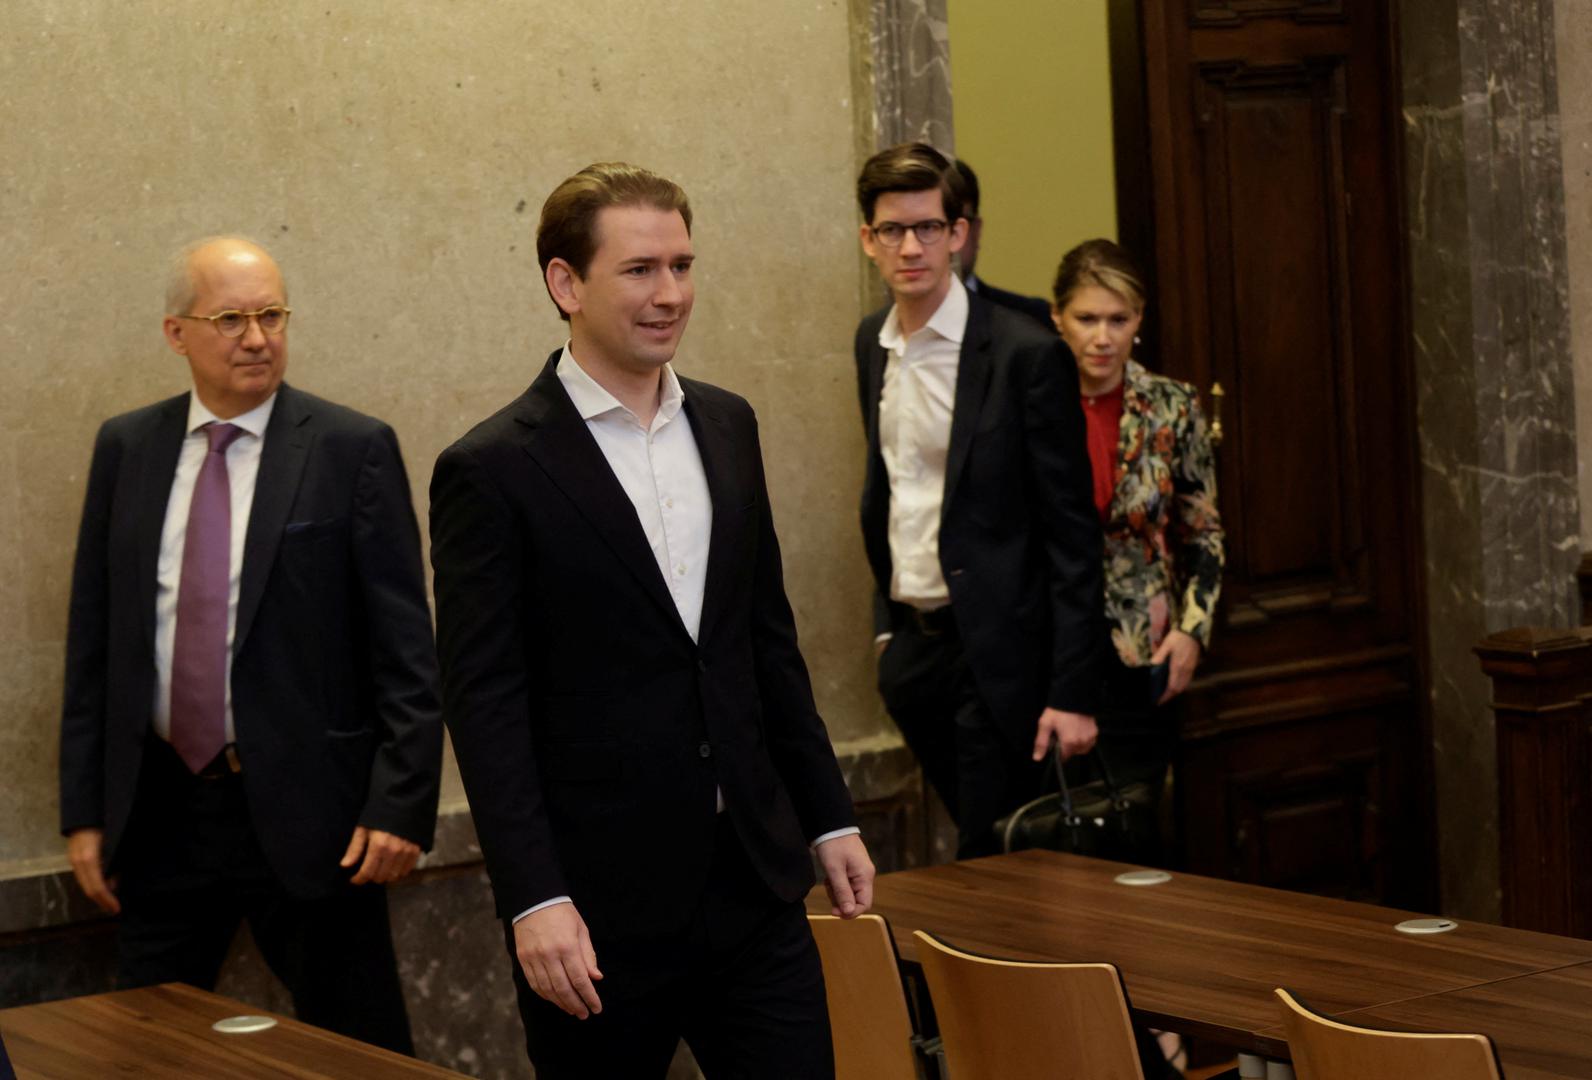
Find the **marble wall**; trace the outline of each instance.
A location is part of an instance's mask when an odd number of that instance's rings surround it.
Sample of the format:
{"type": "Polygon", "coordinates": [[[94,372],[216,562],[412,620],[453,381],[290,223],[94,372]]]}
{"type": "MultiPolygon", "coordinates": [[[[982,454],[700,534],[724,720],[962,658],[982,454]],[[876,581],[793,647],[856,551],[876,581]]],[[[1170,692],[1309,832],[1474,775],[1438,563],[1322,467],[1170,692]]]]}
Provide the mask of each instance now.
{"type": "Polygon", "coordinates": [[[1426,0],[1401,6],[1412,327],[1418,394],[1435,763],[1444,909],[1472,917],[1497,917],[1497,798],[1489,691],[1470,649],[1483,634],[1515,625],[1571,626],[1578,616],[1572,584],[1581,542],[1565,230],[1565,184],[1560,153],[1553,0],[1426,0]]]}
{"type": "Polygon", "coordinates": [[[185,389],[185,366],[159,338],[164,269],[169,252],[196,235],[237,230],[263,239],[286,269],[295,310],[290,382],[389,419],[399,432],[420,510],[434,455],[469,425],[521,391],[564,335],[534,265],[533,232],[541,200],[562,177],[596,158],[634,159],[681,181],[697,212],[698,302],[679,368],[744,393],[758,409],[791,595],[821,705],[838,742],[874,737],[884,722],[872,685],[867,574],[855,518],[862,457],[850,347],[864,285],[851,192],[856,160],[852,14],[844,3],[733,5],[592,0],[577,11],[547,0],[510,4],[343,0],[313,7],[210,0],[106,5],[70,0],[14,0],[0,45],[0,294],[7,298],[0,347],[0,743],[0,877],[57,854],[54,767],[68,577],[90,443],[102,418],[185,389]]]}

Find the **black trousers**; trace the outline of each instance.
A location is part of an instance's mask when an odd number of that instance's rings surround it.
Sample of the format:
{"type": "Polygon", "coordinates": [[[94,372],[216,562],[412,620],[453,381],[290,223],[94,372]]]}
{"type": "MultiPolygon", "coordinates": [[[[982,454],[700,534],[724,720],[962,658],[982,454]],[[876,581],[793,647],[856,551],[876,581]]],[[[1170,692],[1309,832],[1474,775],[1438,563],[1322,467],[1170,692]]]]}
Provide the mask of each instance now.
{"type": "Polygon", "coordinates": [[[911,618],[897,626],[879,662],[878,686],[886,707],[958,827],[958,859],[998,853],[999,845],[992,826],[996,821],[1040,793],[1045,767],[1031,761],[1032,745],[1016,746],[996,727],[978,693],[949,609],[927,624],[911,618]]]}
{"type": "Polygon", "coordinates": [[[246,919],[266,962],[292,995],[297,1016],[302,1021],[405,1054],[414,1052],[391,939],[385,889],[379,885],[348,886],[328,897],[307,900],[288,895],[268,865],[249,817],[240,774],[195,778],[166,742],[149,739],[135,807],[115,868],[122,907],[118,937],[118,986],[129,988],[176,981],[211,990],[240,922],[246,919]]]}
{"type": "Polygon", "coordinates": [[[512,924],[504,926],[528,1049],[538,1080],[663,1078],[680,1039],[686,1042],[708,1080],[819,1080],[834,1077],[833,1051],[822,971],[802,903],[784,904],[770,892],[750,863],[725,814],[716,825],[714,866],[689,928],[673,939],[630,948],[593,941],[604,978],[595,985],[604,1010],[580,1021],[538,996],[529,986],[515,955],[512,924]]]}

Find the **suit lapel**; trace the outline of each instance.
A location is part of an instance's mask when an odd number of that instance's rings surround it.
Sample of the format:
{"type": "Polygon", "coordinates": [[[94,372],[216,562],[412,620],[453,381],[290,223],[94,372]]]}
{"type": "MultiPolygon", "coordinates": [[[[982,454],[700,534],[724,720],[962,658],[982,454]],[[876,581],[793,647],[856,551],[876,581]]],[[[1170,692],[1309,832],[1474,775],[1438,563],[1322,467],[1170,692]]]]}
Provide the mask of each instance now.
{"type": "Polygon", "coordinates": [[[646,593],[684,635],[686,631],[634,508],[555,372],[561,351],[553,354],[543,371],[522,398],[515,419],[526,428],[525,451],[579,511],[646,593]]]}
{"type": "Polygon", "coordinates": [[[266,429],[244,548],[234,640],[234,655],[242,649],[260,603],[309,453],[317,434],[308,402],[288,385],[281,386],[266,429]]]}
{"type": "Polygon", "coordinates": [[[868,393],[869,411],[866,419],[867,435],[870,449],[876,453],[881,447],[879,425],[880,409],[884,373],[888,359],[887,352],[876,337],[868,343],[868,393]]]}
{"type": "Polygon", "coordinates": [[[990,347],[989,308],[985,302],[970,295],[968,317],[959,357],[946,469],[944,493],[941,508],[942,519],[951,504],[969,452],[974,430],[986,396],[990,378],[990,347]]]}
{"type": "Polygon", "coordinates": [[[736,475],[736,448],[727,423],[721,415],[687,390],[684,409],[691,425],[705,472],[712,508],[712,522],[701,619],[697,639],[706,641],[731,587],[739,530],[744,527],[743,499],[737,497],[733,479],[736,475]]]}
{"type": "Polygon", "coordinates": [[[136,535],[138,575],[138,611],[148,613],[149,617],[138,620],[149,648],[153,649],[155,601],[160,543],[171,490],[184,439],[190,395],[184,394],[170,400],[160,409],[150,436],[144,447],[138,490],[136,535]]]}

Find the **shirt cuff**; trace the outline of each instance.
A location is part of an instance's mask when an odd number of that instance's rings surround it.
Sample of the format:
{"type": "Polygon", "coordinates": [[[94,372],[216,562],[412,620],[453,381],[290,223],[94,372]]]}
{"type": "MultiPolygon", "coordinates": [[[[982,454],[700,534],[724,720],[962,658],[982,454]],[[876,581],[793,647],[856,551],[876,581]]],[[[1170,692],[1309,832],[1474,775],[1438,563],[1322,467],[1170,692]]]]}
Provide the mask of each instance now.
{"type": "Polygon", "coordinates": [[[815,850],[825,842],[847,836],[860,834],[860,827],[853,826],[832,831],[821,835],[812,841],[810,847],[815,850]]]}
{"type": "Polygon", "coordinates": [[[554,905],[572,903],[572,898],[566,895],[552,898],[537,904],[516,915],[511,922],[517,923],[529,915],[554,905]]]}

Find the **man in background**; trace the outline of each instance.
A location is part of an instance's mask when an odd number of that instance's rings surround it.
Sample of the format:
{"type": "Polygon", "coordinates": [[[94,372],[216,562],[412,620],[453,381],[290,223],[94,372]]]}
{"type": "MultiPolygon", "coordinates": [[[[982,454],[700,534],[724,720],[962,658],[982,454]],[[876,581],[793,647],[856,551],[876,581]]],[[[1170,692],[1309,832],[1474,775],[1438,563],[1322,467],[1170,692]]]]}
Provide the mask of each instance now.
{"type": "Polygon", "coordinates": [[[1088,751],[1096,740],[1097,651],[1102,640],[1102,545],[1073,358],[1055,333],[966,289],[951,271],[951,257],[965,248],[968,198],[958,172],[932,146],[910,142],[878,153],[866,163],[857,181],[862,245],[891,291],[892,304],[862,320],[854,342],[867,452],[861,510],[865,544],[877,585],[875,632],[880,645],[879,688],[889,711],[959,828],[959,858],[994,853],[993,822],[1039,792],[1044,760],[1054,744],[1064,756],[1088,751]]]}
{"type": "Polygon", "coordinates": [[[270,254],[241,237],[198,242],[179,256],[168,289],[163,336],[188,365],[192,391],[104,422],[94,449],[74,566],[60,753],[62,827],[76,879],[91,900],[118,918],[118,986],[131,987],[174,981],[211,989],[240,920],[247,919],[265,960],[290,991],[300,1020],[402,1052],[413,1051],[389,930],[385,884],[407,875],[433,837],[442,746],[433,645],[412,499],[394,433],[386,424],[286,385],[288,293],[270,254]]]}
{"type": "Polygon", "coordinates": [[[978,278],[975,272],[976,261],[980,250],[983,222],[980,211],[980,186],[974,170],[963,161],[957,158],[954,166],[962,181],[965,199],[961,214],[968,222],[966,237],[958,254],[963,283],[968,292],[992,303],[1022,313],[1039,322],[1047,329],[1054,329],[1048,302],[1042,298],[1027,296],[998,288],[978,278]]]}

